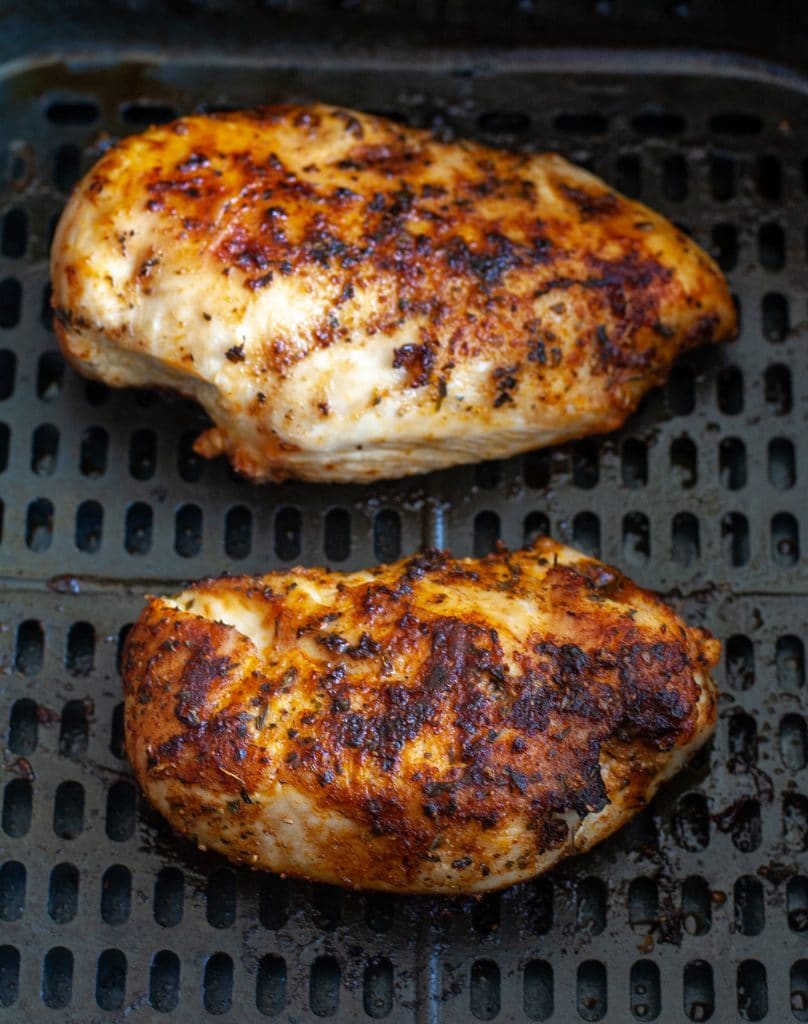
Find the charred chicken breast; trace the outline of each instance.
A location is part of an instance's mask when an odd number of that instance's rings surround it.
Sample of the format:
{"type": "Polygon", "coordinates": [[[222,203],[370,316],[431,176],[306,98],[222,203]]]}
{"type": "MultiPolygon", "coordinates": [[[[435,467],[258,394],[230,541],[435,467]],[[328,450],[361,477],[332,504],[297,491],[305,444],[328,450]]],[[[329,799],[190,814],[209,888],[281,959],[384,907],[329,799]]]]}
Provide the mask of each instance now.
{"type": "Polygon", "coordinates": [[[67,359],[82,372],[116,386],[166,386],[198,399],[215,424],[196,441],[203,456],[226,453],[240,472],[254,479],[374,480],[507,455],[619,426],[649,388],[662,381],[677,355],[689,347],[734,336],[737,317],[725,282],[712,260],[668,221],[556,155],[505,152],[467,141],[448,143],[381,118],[325,106],[284,105],[252,112],[190,117],[125,139],[102,156],[75,191],[59,223],[52,252],[52,282],[57,335],[67,359]]]}
{"type": "Polygon", "coordinates": [[[398,563],[351,575],[305,568],[255,577],[204,580],[175,597],[152,599],[129,635],[124,656],[126,747],[137,779],[148,797],[178,831],[240,863],[339,885],[404,892],[474,893],[505,886],[544,871],[566,855],[586,850],[627,821],[712,733],[717,695],[709,673],[719,657],[719,643],[700,628],[690,628],[661,600],[599,562],[544,538],[528,549],[462,561],[432,550],[398,563]]]}

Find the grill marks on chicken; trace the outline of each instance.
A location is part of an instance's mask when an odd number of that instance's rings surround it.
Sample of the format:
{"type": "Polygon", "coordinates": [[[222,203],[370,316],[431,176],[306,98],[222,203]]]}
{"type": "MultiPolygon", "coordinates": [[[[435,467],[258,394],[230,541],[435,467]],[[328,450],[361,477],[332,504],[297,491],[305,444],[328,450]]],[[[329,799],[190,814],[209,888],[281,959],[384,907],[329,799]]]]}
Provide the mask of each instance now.
{"type": "Polygon", "coordinates": [[[196,445],[205,456],[226,452],[240,471],[256,479],[371,480],[513,453],[620,425],[646,390],[663,379],[676,355],[691,346],[732,336],[737,322],[726,284],[708,256],[664,219],[557,156],[508,153],[470,142],[447,143],[379,118],[319,105],[271,107],[257,112],[190,117],[124,140],[101,158],[71,198],[57,232],[53,252],[53,298],[59,340],[68,358],[82,371],[116,385],[166,385],[198,398],[216,423],[196,445]]]}
{"type": "Polygon", "coordinates": [[[124,658],[127,750],[137,778],[149,797],[178,830],[240,862],[343,885],[399,891],[472,892],[501,887],[546,869],[568,853],[585,850],[626,821],[712,732],[716,692],[708,674],[718,658],[719,643],[610,568],[545,539],[529,549],[461,562],[433,550],[391,566],[349,575],[314,569],[203,581],[174,599],[153,599],[130,634],[124,658]]]}

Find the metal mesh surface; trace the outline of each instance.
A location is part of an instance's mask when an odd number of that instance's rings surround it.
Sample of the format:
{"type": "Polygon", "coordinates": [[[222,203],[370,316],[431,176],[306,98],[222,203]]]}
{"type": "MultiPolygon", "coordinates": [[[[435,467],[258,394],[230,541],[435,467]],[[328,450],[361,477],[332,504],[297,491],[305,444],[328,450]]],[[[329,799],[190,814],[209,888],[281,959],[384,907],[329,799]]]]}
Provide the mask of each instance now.
{"type": "Polygon", "coordinates": [[[640,67],[630,56],[597,62],[559,55],[470,64],[458,58],[376,62],[345,54],[328,62],[179,60],[18,62],[0,80],[0,121],[5,129],[0,206],[0,574],[1,719],[5,748],[0,827],[0,1021],[109,1021],[167,1019],[277,1020],[504,1021],[808,1021],[808,818],[804,640],[808,583],[799,546],[806,541],[808,350],[806,346],[808,147],[804,84],[694,58],[686,75],[640,67]],[[232,476],[224,463],[202,464],[189,447],[204,418],[193,406],[148,393],[112,392],[69,371],[57,354],[47,304],[47,251],[54,223],[70,187],[110,138],[198,107],[248,104],[290,97],[322,98],[502,145],[558,149],[669,216],[718,256],[741,306],[739,343],[692,354],[620,433],[518,458],[372,487],[252,486],[232,476]],[[546,531],[617,564],[725,641],[719,724],[714,743],[638,818],[601,847],[538,880],[477,901],[360,895],[236,869],[180,840],[139,800],[122,757],[122,711],[117,661],[121,638],[142,607],[142,596],[207,573],[259,571],[300,563],[355,568],[411,551],[425,541],[483,555],[500,537],[512,546],[546,531]]]}

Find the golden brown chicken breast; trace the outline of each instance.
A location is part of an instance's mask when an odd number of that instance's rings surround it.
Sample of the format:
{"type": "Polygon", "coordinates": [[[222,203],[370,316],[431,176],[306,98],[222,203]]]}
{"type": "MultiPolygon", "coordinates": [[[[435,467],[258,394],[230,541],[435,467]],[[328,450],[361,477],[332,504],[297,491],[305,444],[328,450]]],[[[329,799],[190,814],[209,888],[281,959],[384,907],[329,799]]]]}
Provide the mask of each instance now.
{"type": "Polygon", "coordinates": [[[148,797],[177,830],[236,861],[344,886],[407,892],[473,893],[501,887],[542,872],[568,854],[586,850],[628,820],[707,738],[714,727],[716,691],[709,674],[719,657],[719,643],[701,629],[689,627],[662,601],[603,564],[546,539],[513,554],[503,551],[482,560],[455,560],[435,550],[371,571],[343,574],[314,569],[202,581],[176,597],[152,599],[128,638],[124,659],[127,754],[148,797]]]}
{"type": "Polygon", "coordinates": [[[196,443],[206,457],[226,452],[238,470],[256,480],[292,477],[321,481],[374,480],[507,455],[619,426],[649,388],[663,380],[677,354],[694,345],[733,337],[737,321],[726,283],[710,258],[669,222],[556,155],[503,152],[470,142],[448,143],[377,117],[324,106],[278,106],[251,113],[193,116],[124,140],[104,155],[76,189],[59,223],[52,254],[53,301],[62,351],[80,371],[114,385],[167,386],[199,399],[215,423],[196,443]]]}

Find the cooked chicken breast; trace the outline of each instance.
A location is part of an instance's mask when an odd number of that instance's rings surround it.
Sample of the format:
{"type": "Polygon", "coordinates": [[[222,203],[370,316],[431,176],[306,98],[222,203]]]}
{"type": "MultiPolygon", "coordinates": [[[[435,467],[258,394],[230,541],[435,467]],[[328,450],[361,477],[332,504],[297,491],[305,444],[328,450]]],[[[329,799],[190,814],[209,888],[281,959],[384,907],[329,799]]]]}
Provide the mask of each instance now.
{"type": "Polygon", "coordinates": [[[519,452],[619,426],[649,388],[663,380],[677,354],[694,345],[733,337],[737,320],[727,285],[711,259],[669,222],[556,155],[503,152],[470,142],[448,143],[380,118],[324,106],[277,106],[256,112],[191,117],[125,139],[103,156],[74,192],[58,226],[51,259],[56,331],[65,356],[82,372],[116,386],[167,386],[198,399],[216,424],[199,438],[196,449],[206,457],[225,452],[239,471],[255,480],[371,481],[519,452]]]}
{"type": "Polygon", "coordinates": [[[149,798],[178,831],[240,863],[344,886],[405,892],[474,893],[505,886],[544,871],[568,854],[585,851],[626,822],[713,732],[717,694],[710,676],[721,645],[700,628],[689,628],[666,604],[601,563],[545,539],[517,553],[502,551],[483,560],[455,560],[435,550],[371,571],[343,574],[314,569],[202,581],[176,597],[153,599],[131,631],[124,655],[126,746],[136,777],[149,798]]]}

